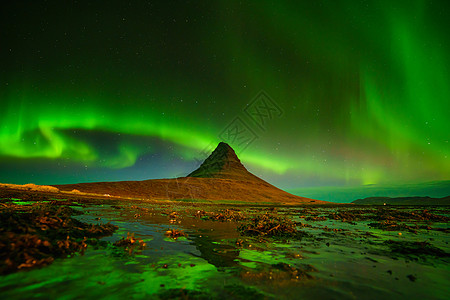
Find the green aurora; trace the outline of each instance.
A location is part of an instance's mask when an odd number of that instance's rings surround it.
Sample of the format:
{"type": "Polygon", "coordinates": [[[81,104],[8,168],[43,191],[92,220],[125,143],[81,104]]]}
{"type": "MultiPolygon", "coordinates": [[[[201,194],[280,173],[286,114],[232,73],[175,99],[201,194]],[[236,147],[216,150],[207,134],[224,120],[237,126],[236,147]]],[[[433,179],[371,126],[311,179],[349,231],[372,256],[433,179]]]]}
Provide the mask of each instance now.
{"type": "Polygon", "coordinates": [[[282,188],[295,188],[315,186],[350,186],[417,183],[450,180],[449,144],[450,78],[449,3],[444,1],[229,1],[160,3],[152,2],[124,3],[120,1],[70,4],[33,1],[2,4],[0,92],[0,182],[45,184],[105,180],[138,180],[161,177],[174,177],[189,173],[205,155],[205,151],[223,139],[222,133],[237,116],[258,136],[250,145],[230,142],[246,166],[254,173],[282,188]],[[261,129],[244,111],[261,89],[283,110],[282,116],[271,118],[261,129]]]}

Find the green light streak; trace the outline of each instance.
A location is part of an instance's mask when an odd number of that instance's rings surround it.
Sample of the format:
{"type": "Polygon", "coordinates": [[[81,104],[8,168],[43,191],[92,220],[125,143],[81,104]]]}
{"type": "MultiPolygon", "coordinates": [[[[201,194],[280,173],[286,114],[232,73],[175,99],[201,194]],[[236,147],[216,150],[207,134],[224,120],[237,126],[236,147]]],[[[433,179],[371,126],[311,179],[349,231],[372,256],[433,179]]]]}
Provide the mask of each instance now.
{"type": "MultiPolygon", "coordinates": [[[[397,2],[386,1],[344,2],[320,1],[291,3],[280,1],[261,1],[256,4],[237,1],[214,3],[217,15],[201,24],[171,24],[168,36],[173,43],[165,50],[156,45],[168,43],[153,31],[147,33],[151,41],[145,54],[141,48],[143,41],[131,31],[126,32],[140,42],[110,44],[121,52],[105,58],[93,55],[96,61],[91,67],[85,64],[90,49],[77,45],[84,50],[72,58],[60,57],[60,51],[41,43],[42,56],[59,58],[42,65],[34,52],[14,53],[17,48],[26,49],[27,42],[12,42],[10,58],[25,62],[22,70],[11,65],[0,90],[0,158],[41,158],[50,160],[65,159],[88,166],[121,169],[135,165],[138,158],[158,150],[136,141],[152,138],[174,145],[171,154],[188,161],[205,158],[204,148],[214,148],[220,140],[218,136],[234,117],[244,115],[242,110],[262,88],[284,109],[283,117],[269,121],[264,131],[254,127],[259,139],[245,150],[235,149],[244,164],[254,169],[270,170],[275,177],[292,173],[297,178],[329,179],[333,182],[368,184],[445,180],[450,178],[448,112],[450,108],[449,64],[450,43],[438,9],[445,6],[427,1],[397,2]],[[77,130],[116,138],[102,147],[77,135],[77,130]],[[187,38],[173,34],[186,28],[187,38]],[[68,82],[72,78],[79,79],[72,87],[68,82]],[[75,64],[79,69],[65,68],[75,64]]],[[[85,32],[94,40],[104,38],[93,32],[85,32]]],[[[49,36],[45,43],[55,43],[49,36]]]]}

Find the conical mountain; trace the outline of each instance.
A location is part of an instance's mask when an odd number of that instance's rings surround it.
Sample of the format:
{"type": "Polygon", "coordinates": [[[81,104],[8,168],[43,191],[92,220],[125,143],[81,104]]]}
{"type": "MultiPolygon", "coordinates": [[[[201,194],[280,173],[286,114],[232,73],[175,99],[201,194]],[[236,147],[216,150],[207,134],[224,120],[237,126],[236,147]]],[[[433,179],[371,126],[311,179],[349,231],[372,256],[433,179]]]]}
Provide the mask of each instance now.
{"type": "Polygon", "coordinates": [[[208,158],[203,162],[199,168],[185,177],[169,179],[156,179],[140,181],[101,182],[59,185],[55,185],[58,189],[67,193],[80,192],[90,196],[103,196],[131,199],[152,200],[156,201],[165,200],[182,200],[191,199],[196,201],[200,200],[217,202],[230,201],[258,204],[287,204],[291,205],[308,204],[327,204],[327,202],[296,196],[277,188],[249,172],[242,164],[234,151],[228,144],[221,142],[208,158]]]}
{"type": "Polygon", "coordinates": [[[247,170],[242,164],[235,152],[227,143],[220,142],[216,148],[208,158],[203,162],[199,168],[188,175],[188,177],[209,178],[215,178],[239,180],[262,180],[249,172],[247,170]]]}

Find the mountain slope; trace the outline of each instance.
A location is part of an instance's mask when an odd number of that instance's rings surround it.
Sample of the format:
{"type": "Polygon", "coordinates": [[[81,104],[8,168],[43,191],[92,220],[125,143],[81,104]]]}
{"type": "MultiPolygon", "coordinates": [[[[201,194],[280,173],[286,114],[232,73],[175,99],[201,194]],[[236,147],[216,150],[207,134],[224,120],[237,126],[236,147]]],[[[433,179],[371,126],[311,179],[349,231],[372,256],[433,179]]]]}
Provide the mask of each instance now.
{"type": "Polygon", "coordinates": [[[256,203],[289,204],[327,204],[327,202],[296,196],[277,188],[249,172],[241,163],[234,151],[228,144],[221,142],[213,152],[202,164],[199,168],[185,177],[170,179],[161,179],[138,181],[104,182],[57,185],[53,185],[63,191],[69,191],[76,190],[86,193],[145,199],[161,200],[194,199],[213,201],[235,201],[256,203]]]}

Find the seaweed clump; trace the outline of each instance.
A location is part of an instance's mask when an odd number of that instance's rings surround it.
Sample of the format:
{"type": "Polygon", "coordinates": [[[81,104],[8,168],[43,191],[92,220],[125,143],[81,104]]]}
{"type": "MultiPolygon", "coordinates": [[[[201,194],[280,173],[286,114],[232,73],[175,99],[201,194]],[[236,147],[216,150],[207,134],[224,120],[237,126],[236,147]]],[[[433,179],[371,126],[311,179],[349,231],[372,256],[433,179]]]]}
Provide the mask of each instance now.
{"type": "Polygon", "coordinates": [[[182,237],[187,237],[187,235],[184,231],[176,229],[170,229],[172,230],[167,230],[165,233],[166,236],[176,240],[177,238],[182,237]]]}
{"type": "Polygon", "coordinates": [[[243,224],[238,227],[238,231],[243,235],[252,236],[266,236],[270,237],[291,238],[300,238],[306,235],[306,233],[297,230],[296,223],[290,219],[286,217],[267,213],[260,215],[258,215],[251,219],[249,223],[243,224]]]}
{"type": "Polygon", "coordinates": [[[242,273],[241,276],[245,281],[255,282],[266,282],[271,281],[275,284],[280,285],[287,285],[293,282],[296,282],[304,280],[310,280],[316,278],[309,273],[313,272],[317,272],[317,270],[314,266],[310,265],[305,265],[303,264],[297,267],[286,263],[278,263],[263,268],[259,270],[250,270],[242,273]]]}
{"type": "Polygon", "coordinates": [[[97,225],[84,223],[73,218],[72,215],[79,213],[71,208],[63,206],[59,206],[49,203],[42,204],[38,202],[32,205],[18,205],[11,203],[1,203],[0,208],[0,274],[7,274],[22,270],[49,265],[57,258],[69,257],[76,252],[84,253],[89,244],[97,244],[99,237],[111,235],[118,227],[110,224],[97,225]]]}
{"type": "Polygon", "coordinates": [[[406,231],[410,232],[415,233],[417,234],[418,230],[422,228],[428,229],[428,228],[432,229],[428,226],[426,227],[424,226],[420,227],[416,224],[413,226],[408,225],[403,223],[396,223],[395,221],[387,220],[385,221],[384,221],[369,223],[368,226],[379,229],[387,231],[406,231]]]}
{"type": "Polygon", "coordinates": [[[194,213],[194,217],[200,218],[203,220],[208,220],[225,222],[236,221],[241,221],[246,219],[246,217],[239,211],[235,209],[224,209],[226,210],[222,210],[219,212],[207,212],[203,210],[198,210],[198,211],[194,213]]]}
{"type": "Polygon", "coordinates": [[[134,233],[129,233],[128,231],[126,239],[125,237],[117,241],[113,244],[114,246],[123,247],[131,255],[134,251],[135,249],[142,250],[146,247],[146,243],[141,239],[139,238],[135,238],[134,233]]]}
{"type": "Polygon", "coordinates": [[[391,252],[390,254],[395,257],[404,257],[413,260],[418,260],[418,258],[425,259],[428,257],[437,258],[441,258],[450,257],[450,254],[446,252],[441,249],[436,247],[425,241],[421,242],[403,241],[398,241],[388,240],[383,243],[390,248],[391,252]]]}

